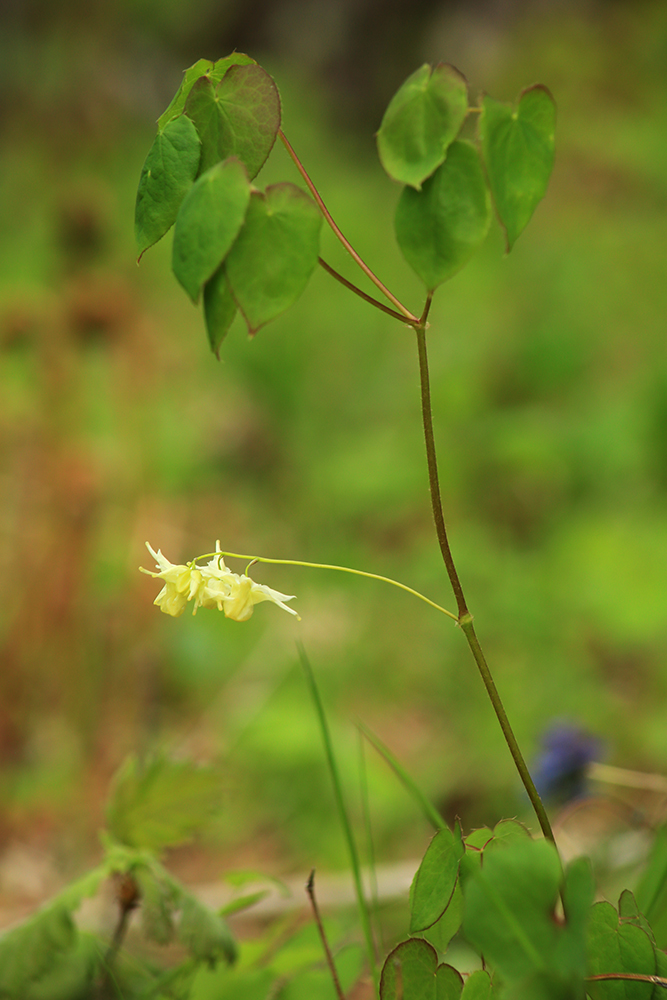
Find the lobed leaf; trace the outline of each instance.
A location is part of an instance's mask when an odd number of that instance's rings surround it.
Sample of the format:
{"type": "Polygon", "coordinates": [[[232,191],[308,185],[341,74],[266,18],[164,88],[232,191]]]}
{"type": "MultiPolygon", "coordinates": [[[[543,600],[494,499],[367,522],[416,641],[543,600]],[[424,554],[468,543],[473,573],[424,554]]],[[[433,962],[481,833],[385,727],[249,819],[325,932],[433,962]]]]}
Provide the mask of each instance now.
{"type": "Polygon", "coordinates": [[[661,948],[667,947],[667,828],[663,825],[657,830],[647,863],[636,890],[636,895],[638,907],[650,923],[655,935],[657,944],[661,948]]]}
{"type": "Polygon", "coordinates": [[[237,313],[237,305],[229,285],[224,264],[223,263],[204,286],[204,313],[209,343],[213,352],[219,359],[221,345],[237,313]]]}
{"type": "Polygon", "coordinates": [[[405,186],[398,203],[395,220],[396,237],[407,262],[431,291],[462,268],[486,237],[491,217],[489,192],[475,147],[469,141],[457,140],[451,144],[444,162],[424,184],[420,192],[405,186]]]}
{"type": "Polygon", "coordinates": [[[197,176],[200,159],[200,141],[195,126],[188,118],[182,116],[168,122],[156,137],[144,163],[137,192],[135,212],[135,234],[140,256],[163,236],[174,223],[183,199],[197,176]]]}
{"type": "Polygon", "coordinates": [[[218,805],[220,793],[220,777],[213,769],[199,767],[189,762],[179,762],[160,756],[142,762],[130,755],[115,776],[107,809],[108,832],[119,842],[130,847],[156,850],[186,842],[209,818],[218,805]]]}
{"type": "Polygon", "coordinates": [[[245,167],[238,159],[231,158],[212,167],[196,181],[183,201],[176,220],[173,245],[172,264],[176,277],[194,302],[198,300],[202,287],[213,275],[228,253],[240,231],[250,198],[250,188],[245,167]]]}
{"type": "Polygon", "coordinates": [[[46,907],[19,926],[3,935],[0,941],[0,996],[15,998],[27,996],[30,985],[46,976],[64,954],[73,952],[78,942],[78,933],[68,909],[60,902],[46,907]]]}
{"type": "MultiPolygon", "coordinates": [[[[587,938],[588,974],[593,975],[618,972],[657,975],[659,967],[654,945],[644,929],[632,920],[623,920],[610,902],[602,901],[592,906],[587,938]]],[[[587,988],[593,1000],[650,1000],[661,995],[663,991],[649,983],[627,980],[605,980],[587,983],[587,988]]]]}
{"type": "Polygon", "coordinates": [[[450,829],[444,828],[436,833],[430,843],[415,876],[411,905],[410,933],[412,934],[432,926],[440,918],[447,908],[452,898],[458,877],[459,862],[465,850],[461,841],[457,839],[450,829]]]}
{"type": "Polygon", "coordinates": [[[282,183],[268,187],[265,193],[253,191],[243,227],[226,260],[225,269],[232,292],[246,320],[251,337],[262,326],[282,313],[297,300],[303,291],[317,263],[319,251],[319,234],[323,218],[315,203],[294,184],[282,183]]]}
{"type": "Polygon", "coordinates": [[[555,102],[548,89],[541,85],[535,85],[522,92],[515,108],[484,97],[479,123],[479,131],[486,170],[497,213],[506,236],[506,247],[508,253],[531,218],[536,207],[545,194],[554,163],[555,102]]]}
{"type": "Polygon", "coordinates": [[[444,160],[450,143],[456,138],[467,112],[468,105],[466,79],[452,66],[440,63],[434,68],[426,64],[410,76],[402,85],[389,103],[377,135],[378,153],[383,167],[390,177],[419,190],[423,181],[432,174],[444,160]]]}
{"type": "Polygon", "coordinates": [[[232,935],[223,917],[208,909],[189,893],[183,892],[181,902],[181,912],[178,927],[178,936],[181,942],[197,960],[214,963],[221,958],[232,964],[237,959],[237,947],[232,935]]]}
{"type": "Polygon", "coordinates": [[[217,86],[211,77],[205,75],[194,83],[185,104],[185,114],[193,121],[202,143],[200,173],[204,173],[215,164],[232,156],[238,157],[245,165],[250,179],[256,176],[272,149],[280,124],[281,112],[279,95],[272,77],[258,65],[254,63],[242,66],[235,65],[229,68],[217,86]]]}

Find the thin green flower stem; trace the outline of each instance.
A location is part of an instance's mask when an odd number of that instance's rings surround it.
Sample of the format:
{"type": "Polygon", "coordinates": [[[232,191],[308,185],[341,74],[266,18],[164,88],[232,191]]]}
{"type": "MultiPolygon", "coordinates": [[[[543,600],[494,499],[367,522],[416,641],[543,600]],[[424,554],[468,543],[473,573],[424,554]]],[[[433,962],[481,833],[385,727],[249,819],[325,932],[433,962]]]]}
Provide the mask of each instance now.
{"type": "Polygon", "coordinates": [[[450,549],[442,506],[438,474],[431,405],[429,370],[426,341],[425,323],[430,307],[430,296],[427,301],[421,323],[415,327],[418,347],[423,423],[428,466],[429,482],[436,532],[447,571],[455,596],[459,612],[458,623],[465,635],[492,704],[509,750],[532,805],[545,838],[555,844],[555,839],[546,811],[524,760],[474,629],[473,620],[469,611],[450,549]]]}
{"type": "Polygon", "coordinates": [[[261,557],[222,551],[220,552],[208,553],[197,557],[194,562],[219,556],[242,559],[251,562],[256,562],[270,564],[300,566],[300,567],[340,571],[388,583],[397,587],[417,597],[458,623],[459,619],[456,615],[437,604],[422,594],[404,584],[387,577],[372,573],[338,565],[322,564],[295,560],[261,557]]]}
{"type": "Polygon", "coordinates": [[[339,273],[320,256],[318,262],[322,268],[328,272],[333,277],[347,288],[370,304],[403,323],[411,325],[407,318],[366,293],[339,273]]]}
{"type": "Polygon", "coordinates": [[[297,643],[298,652],[318,718],[321,733],[338,811],[348,849],[360,916],[362,924],[369,963],[377,994],[379,986],[379,978],[369,909],[363,889],[359,857],[343,795],[341,782],[335,758],[326,716],[312,668],[302,643],[297,643]]]}
{"type": "Polygon", "coordinates": [[[352,246],[335,222],[313,182],[298,157],[296,153],[281,129],[278,129],[278,135],[303,178],[329,226],[360,268],[382,293],[396,308],[401,315],[413,323],[418,322],[418,318],[405,307],[395,295],[383,284],[352,246]]]}

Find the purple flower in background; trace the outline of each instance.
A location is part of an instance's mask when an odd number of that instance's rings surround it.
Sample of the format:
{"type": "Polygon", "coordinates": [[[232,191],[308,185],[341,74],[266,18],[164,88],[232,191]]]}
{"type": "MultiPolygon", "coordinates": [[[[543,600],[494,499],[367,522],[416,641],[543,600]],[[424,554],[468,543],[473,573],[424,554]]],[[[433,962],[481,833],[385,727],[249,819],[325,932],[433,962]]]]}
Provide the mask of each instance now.
{"type": "Polygon", "coordinates": [[[552,725],[544,734],[542,742],[543,749],[533,766],[533,779],[541,797],[553,803],[564,804],[586,794],[586,771],[589,764],[600,756],[602,748],[600,740],[584,730],[571,724],[560,722],[552,725]]]}

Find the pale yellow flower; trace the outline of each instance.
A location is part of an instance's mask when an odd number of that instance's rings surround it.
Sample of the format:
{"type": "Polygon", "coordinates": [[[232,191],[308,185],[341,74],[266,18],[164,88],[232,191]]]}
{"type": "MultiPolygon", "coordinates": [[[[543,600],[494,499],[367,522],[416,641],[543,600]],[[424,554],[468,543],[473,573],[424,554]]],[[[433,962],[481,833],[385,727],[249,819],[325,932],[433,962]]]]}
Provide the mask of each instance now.
{"type": "MultiPolygon", "coordinates": [[[[189,601],[193,600],[193,615],[199,607],[221,609],[227,617],[237,621],[246,621],[253,613],[255,604],[269,600],[293,615],[298,617],[296,612],[284,603],[294,599],[294,595],[285,595],[255,582],[247,576],[234,573],[227,568],[221,555],[217,555],[204,567],[197,567],[194,561],[187,565],[172,564],[163,556],[160,550],[156,551],[146,542],[147,549],[155,557],[157,573],[141,568],[147,575],[164,580],[164,585],[154,602],[164,613],[180,617],[189,601]]],[[[220,543],[216,542],[216,551],[220,552],[220,543]]]]}

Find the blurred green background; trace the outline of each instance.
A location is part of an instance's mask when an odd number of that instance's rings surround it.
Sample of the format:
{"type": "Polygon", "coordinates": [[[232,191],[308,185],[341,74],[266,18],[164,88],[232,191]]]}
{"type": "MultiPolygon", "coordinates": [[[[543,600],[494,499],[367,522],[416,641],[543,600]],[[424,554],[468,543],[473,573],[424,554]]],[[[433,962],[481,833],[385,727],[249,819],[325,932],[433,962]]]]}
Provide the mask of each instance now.
{"type": "MultiPolygon", "coordinates": [[[[460,814],[465,828],[527,812],[513,768],[462,636],[448,620],[409,596],[378,583],[305,569],[257,566],[255,579],[297,596],[301,624],[267,604],[244,626],[209,612],[170,620],[151,605],[158,587],[136,569],[150,564],[145,539],[177,563],[213,547],[353,566],[390,575],[453,608],[431,521],[421,432],[415,343],[412,334],[317,272],[297,306],[250,341],[237,319],[217,362],[208,349],[202,319],[170,274],[170,235],[137,263],[132,231],[136,184],[160,114],[193,61],[246,50],[275,76],[283,99],[283,126],[342,229],[382,279],[415,311],[424,297],[393,242],[393,213],[399,191],[378,166],[373,136],[387,102],[402,80],[424,61],[452,61],[478,90],[508,102],[533,81],[549,85],[558,103],[557,161],[549,193],[508,258],[497,225],[477,258],[437,294],[431,317],[430,343],[436,434],[452,548],[490,665],[528,758],[553,717],[569,719],[602,737],[610,762],[659,771],[667,768],[667,397],[665,244],[667,197],[667,9],[663,3],[461,3],[348,0],[100,0],[95,4],[31,2],[3,5],[0,150],[0,851],[20,840],[52,852],[64,873],[94,854],[109,777],[127,752],[161,748],[222,764],[225,806],[206,843],[221,865],[253,864],[277,873],[346,864],[313,713],[298,665],[294,640],[304,641],[320,682],[355,814],[359,811],[359,717],[385,741],[449,817],[460,814]]],[[[430,831],[383,762],[366,753],[372,823],[381,860],[417,856],[430,831]]],[[[257,183],[299,179],[283,150],[276,148],[257,183]]],[[[357,281],[352,263],[327,230],[322,256],[357,281]]]]}

